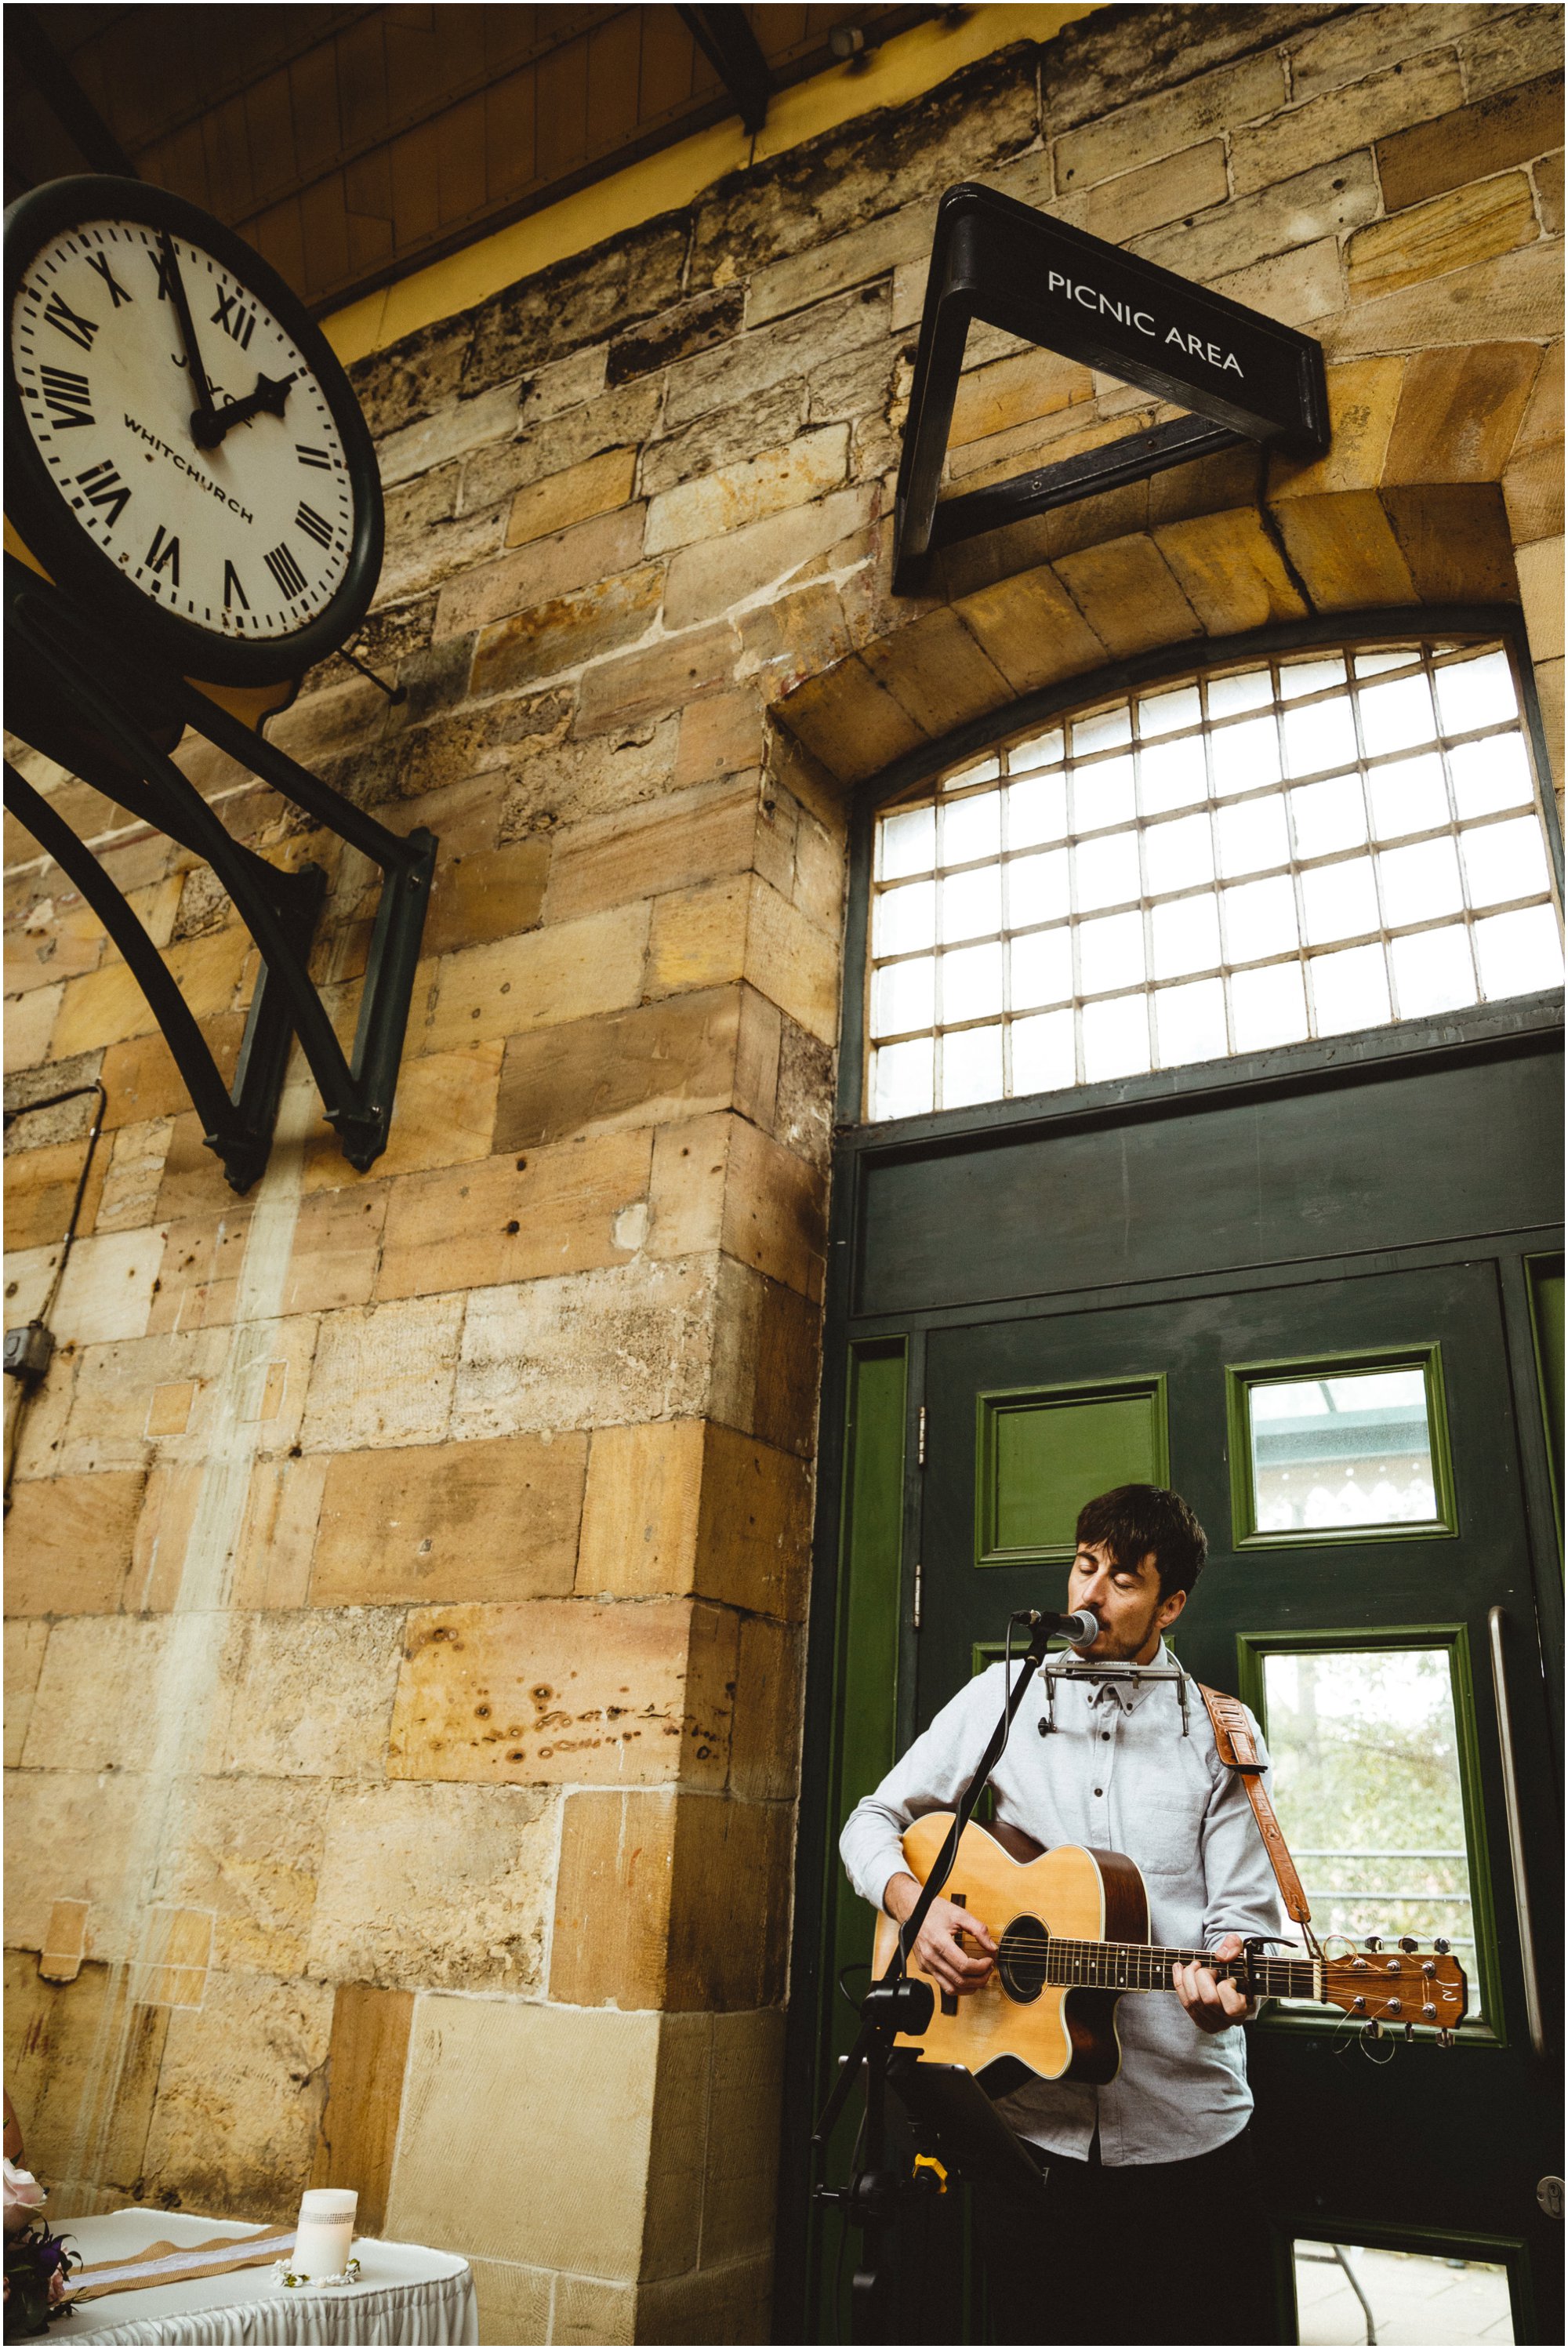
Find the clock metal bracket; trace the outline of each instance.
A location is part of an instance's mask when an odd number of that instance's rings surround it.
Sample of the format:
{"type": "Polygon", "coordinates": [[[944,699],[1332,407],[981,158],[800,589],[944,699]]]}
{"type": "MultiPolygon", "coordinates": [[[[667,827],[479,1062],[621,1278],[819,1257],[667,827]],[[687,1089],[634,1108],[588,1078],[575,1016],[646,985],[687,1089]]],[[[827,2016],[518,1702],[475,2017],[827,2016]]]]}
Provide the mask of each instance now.
{"type": "Polygon", "coordinates": [[[1312,456],[1328,447],[1326,379],[1321,347],[1313,339],[985,186],[965,182],[948,190],[939,203],[897,487],[892,591],[900,595],[927,593],[932,557],[944,546],[1248,440],[1312,456]],[[939,498],[969,326],[977,320],[1147,390],[1189,413],[981,490],[939,498]]]}
{"type": "Polygon", "coordinates": [[[211,865],[256,943],[263,960],[232,1087],[225,1081],[161,954],[105,868],[45,796],[5,762],[5,804],[61,868],[98,917],[144,993],[232,1186],[243,1193],[265,1168],[292,1041],[297,1037],[346,1157],[365,1172],[386,1147],[438,843],[426,829],[398,837],[182,678],[128,662],[57,589],[7,555],[5,562],[5,636],[10,730],[139,819],[167,833],[211,865]],[[313,863],[285,873],[235,839],[169,754],[182,725],[191,727],[378,866],[383,875],[353,1050],[346,1055],[307,967],[327,875],[313,863]]]}

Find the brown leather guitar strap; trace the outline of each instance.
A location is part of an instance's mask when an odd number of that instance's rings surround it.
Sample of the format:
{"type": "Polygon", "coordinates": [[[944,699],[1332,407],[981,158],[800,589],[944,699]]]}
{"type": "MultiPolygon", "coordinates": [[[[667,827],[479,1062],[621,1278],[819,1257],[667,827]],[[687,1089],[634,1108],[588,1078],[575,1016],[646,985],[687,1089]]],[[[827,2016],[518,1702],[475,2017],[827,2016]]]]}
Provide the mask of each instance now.
{"type": "Polygon", "coordinates": [[[1246,1711],[1237,1700],[1197,1682],[1212,1726],[1217,1751],[1222,1763],[1241,1775],[1287,1911],[1293,1920],[1305,1927],[1310,1923],[1310,1909],[1262,1775],[1267,1765],[1259,1758],[1246,1711]]]}

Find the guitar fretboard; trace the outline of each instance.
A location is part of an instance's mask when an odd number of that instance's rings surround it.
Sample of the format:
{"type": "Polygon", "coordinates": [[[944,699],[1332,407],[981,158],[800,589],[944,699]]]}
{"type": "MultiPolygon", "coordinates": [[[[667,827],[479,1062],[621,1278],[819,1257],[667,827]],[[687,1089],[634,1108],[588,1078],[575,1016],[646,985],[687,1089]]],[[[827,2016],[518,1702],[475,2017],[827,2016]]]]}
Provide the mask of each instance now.
{"type": "Polygon", "coordinates": [[[1218,1977],[1249,1983],[1259,1996],[1307,1999],[1322,1998],[1317,1965],[1312,1960],[1257,1956],[1221,1960],[1202,1950],[1163,1948],[1142,1944],[1053,1938],[1042,1945],[1008,1948],[1004,1938],[1004,1965],[1021,1979],[1056,1986],[1095,1987],[1126,1991],[1170,1991],[1174,1967],[1201,1962],[1218,1977]]]}

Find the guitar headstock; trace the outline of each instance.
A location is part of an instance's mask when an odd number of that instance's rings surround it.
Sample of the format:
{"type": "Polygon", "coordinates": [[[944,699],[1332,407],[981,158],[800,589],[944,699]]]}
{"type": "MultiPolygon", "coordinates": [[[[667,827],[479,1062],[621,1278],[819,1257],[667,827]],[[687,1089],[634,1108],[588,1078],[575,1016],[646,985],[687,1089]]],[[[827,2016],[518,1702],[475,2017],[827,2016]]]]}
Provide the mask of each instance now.
{"type": "Polygon", "coordinates": [[[1439,1939],[1425,1948],[1408,1937],[1386,1947],[1380,1936],[1370,1936],[1360,1951],[1351,1949],[1346,1956],[1324,1956],[1322,1998],[1363,2022],[1392,2025],[1420,2026],[1449,2033],[1464,2019],[1468,2007],[1468,1980],[1447,1941],[1439,1939]]]}

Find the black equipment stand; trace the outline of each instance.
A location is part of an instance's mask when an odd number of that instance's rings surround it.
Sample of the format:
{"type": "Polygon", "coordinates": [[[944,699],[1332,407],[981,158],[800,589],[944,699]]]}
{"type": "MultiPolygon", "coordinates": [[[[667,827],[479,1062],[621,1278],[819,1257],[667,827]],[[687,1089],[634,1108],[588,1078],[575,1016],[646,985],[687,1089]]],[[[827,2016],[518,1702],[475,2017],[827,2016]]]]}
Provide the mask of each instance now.
{"type": "Polygon", "coordinates": [[[882,2343],[896,2339],[887,2240],[897,2217],[938,2189],[930,2170],[907,2176],[890,2166],[886,2099],[890,2085],[921,2134],[932,2139],[945,2165],[976,2182],[1003,2183],[1025,2196],[1041,2185],[1028,2157],[971,2075],[955,2066],[925,2066],[917,2052],[894,2048],[898,2035],[917,2036],[929,2026],[935,2006],[930,1984],[908,1977],[905,1965],[929,1910],[950,1876],[961,1841],[1006,1746],[1011,1726],[1061,1618],[1037,1614],[1020,1671],[982,1759],[960,1799],[951,1829],[906,1920],[885,1974],[872,1984],[861,2006],[861,2027],[812,2133],[812,2161],[819,2159],[862,2067],[867,2077],[863,2161],[845,2188],[814,2187],[814,2199],[840,2208],[862,2234],[861,2256],[852,2279],[851,2339],[857,2343],[882,2343]]]}

